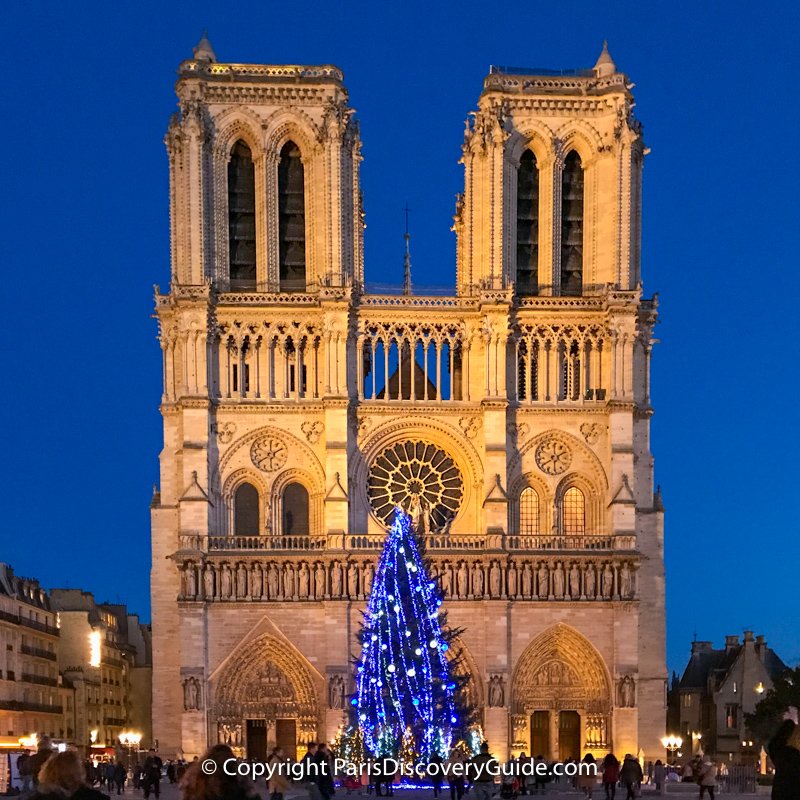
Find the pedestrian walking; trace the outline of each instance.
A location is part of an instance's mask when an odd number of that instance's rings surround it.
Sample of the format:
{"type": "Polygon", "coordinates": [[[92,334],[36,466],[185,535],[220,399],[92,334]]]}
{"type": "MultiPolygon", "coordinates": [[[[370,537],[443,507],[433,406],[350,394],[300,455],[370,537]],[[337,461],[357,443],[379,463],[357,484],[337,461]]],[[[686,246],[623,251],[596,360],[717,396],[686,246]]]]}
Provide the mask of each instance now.
{"type": "Polygon", "coordinates": [[[604,758],[602,764],[602,781],[605,792],[605,796],[606,800],[615,800],[616,788],[619,780],[620,766],[620,762],[613,753],[609,753],[604,758]]]}
{"type": "Polygon", "coordinates": [[[218,744],[211,747],[203,756],[201,761],[194,761],[187,769],[179,786],[182,800],[257,800],[258,796],[243,778],[237,775],[227,775],[224,766],[225,762],[236,757],[230,747],[223,744],[218,744]],[[208,768],[213,763],[214,769],[208,768]]]}
{"type": "Polygon", "coordinates": [[[163,761],[156,753],[155,748],[150,748],[143,767],[143,780],[144,798],[149,798],[152,791],[156,798],[160,798],[160,786],[161,772],[163,765],[163,761]]]}
{"type": "Polygon", "coordinates": [[[636,758],[631,754],[626,754],[624,758],[619,777],[623,785],[627,789],[626,800],[635,800],[643,779],[643,772],[641,766],[636,758]]]}
{"type": "Polygon", "coordinates": [[[326,742],[321,742],[318,746],[316,754],[314,756],[314,762],[318,767],[317,784],[323,800],[329,800],[334,795],[335,791],[332,755],[326,742]]]}
{"type": "Polygon", "coordinates": [[[270,796],[270,800],[283,800],[284,794],[289,789],[289,782],[284,772],[284,765],[286,758],[284,751],[280,746],[276,746],[272,751],[268,759],[268,763],[272,770],[268,782],[268,789],[270,796]]]}
{"type": "Polygon", "coordinates": [[[470,781],[474,790],[476,800],[490,800],[493,790],[495,775],[498,771],[498,761],[490,754],[488,742],[481,743],[480,753],[471,758],[469,763],[470,781]]]}
{"type": "Polygon", "coordinates": [[[781,725],[776,733],[767,746],[767,751],[775,769],[771,800],[800,800],[800,727],[792,719],[787,719],[781,725]]]}
{"type": "Polygon", "coordinates": [[[583,793],[587,800],[592,800],[593,792],[597,782],[597,768],[594,756],[588,752],[584,757],[578,774],[576,778],[576,788],[583,793]]]}
{"type": "Polygon", "coordinates": [[[465,790],[465,775],[466,759],[460,746],[456,746],[451,751],[445,763],[444,767],[446,771],[447,779],[450,792],[450,800],[462,800],[465,790]]]}
{"type": "Polygon", "coordinates": [[[698,781],[700,789],[700,800],[702,800],[706,792],[708,793],[710,800],[714,800],[714,792],[716,784],[717,772],[718,768],[710,759],[706,759],[700,768],[698,781]]]}
{"type": "Polygon", "coordinates": [[[109,796],[88,786],[83,765],[77,753],[73,750],[68,750],[60,753],[51,754],[39,769],[37,774],[38,788],[32,800],[109,800],[109,796]]]}
{"type": "Polygon", "coordinates": [[[122,795],[127,776],[127,769],[119,759],[115,766],[113,779],[116,787],[116,795],[122,795]]]}
{"type": "Polygon", "coordinates": [[[653,773],[653,777],[656,790],[659,794],[663,791],[664,784],[666,779],[666,768],[660,759],[655,762],[653,773]]]}
{"type": "Polygon", "coordinates": [[[443,760],[440,754],[434,753],[429,760],[428,769],[428,773],[433,785],[433,797],[436,798],[440,797],[443,782],[442,773],[443,760]]]}

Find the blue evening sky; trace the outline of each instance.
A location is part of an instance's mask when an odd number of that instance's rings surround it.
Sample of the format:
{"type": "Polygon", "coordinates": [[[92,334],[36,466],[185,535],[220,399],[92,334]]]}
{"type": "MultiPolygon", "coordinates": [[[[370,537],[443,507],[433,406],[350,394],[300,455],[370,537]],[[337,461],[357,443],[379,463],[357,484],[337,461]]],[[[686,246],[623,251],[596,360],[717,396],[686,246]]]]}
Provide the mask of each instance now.
{"type": "Polygon", "coordinates": [[[403,204],[410,203],[414,273],[418,282],[446,285],[454,280],[454,235],[448,230],[462,177],[458,161],[465,115],[474,108],[490,63],[555,68],[592,67],[605,37],[618,66],[631,76],[650,154],[645,167],[643,266],[646,293],[660,293],[662,318],[654,358],[652,443],[666,507],[669,666],[682,669],[693,635],[721,644],[725,635],[753,627],[789,662],[800,659],[797,619],[798,525],[792,509],[797,501],[798,381],[795,276],[798,270],[797,139],[800,13],[795,3],[601,3],[377,2],[34,2],[6,2],[0,12],[3,51],[2,266],[7,289],[4,333],[3,518],[0,558],[48,586],[82,586],[100,599],[121,600],[149,619],[149,502],[160,446],[160,356],[152,314],[152,283],[169,283],[167,164],[162,138],[173,109],[175,71],[206,27],[220,61],[336,64],[344,69],[350,96],[363,126],[367,280],[399,283],[402,273],[403,204]]]}

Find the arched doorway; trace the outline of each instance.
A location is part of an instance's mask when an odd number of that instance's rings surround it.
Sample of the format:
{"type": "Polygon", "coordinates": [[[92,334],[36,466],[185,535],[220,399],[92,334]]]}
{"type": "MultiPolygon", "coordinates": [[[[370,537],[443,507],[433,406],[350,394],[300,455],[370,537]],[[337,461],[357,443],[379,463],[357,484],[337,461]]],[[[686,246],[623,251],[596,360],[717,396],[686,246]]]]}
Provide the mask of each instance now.
{"type": "Polygon", "coordinates": [[[309,673],[301,657],[285,642],[267,634],[245,645],[232,655],[218,679],[211,680],[212,705],[210,740],[230,744],[237,756],[264,761],[272,746],[281,745],[289,757],[295,758],[299,746],[316,739],[318,719],[317,696],[309,673]]]}
{"type": "Polygon", "coordinates": [[[611,682],[603,659],[587,638],[569,626],[560,623],[543,632],[526,647],[515,668],[512,683],[512,707],[516,721],[515,746],[550,759],[580,758],[586,751],[603,754],[611,745],[611,682]]]}

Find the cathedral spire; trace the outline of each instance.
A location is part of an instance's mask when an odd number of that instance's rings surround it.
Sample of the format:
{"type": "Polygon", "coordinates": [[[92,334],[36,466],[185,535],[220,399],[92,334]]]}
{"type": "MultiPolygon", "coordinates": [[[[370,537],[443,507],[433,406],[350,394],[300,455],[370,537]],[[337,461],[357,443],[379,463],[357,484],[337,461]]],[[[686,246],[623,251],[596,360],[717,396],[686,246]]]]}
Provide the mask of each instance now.
{"type": "Polygon", "coordinates": [[[410,252],[409,217],[410,208],[409,210],[407,202],[405,208],[405,231],[404,238],[405,242],[404,267],[403,295],[412,295],[411,265],[410,252]]]}
{"type": "Polygon", "coordinates": [[[594,71],[597,77],[604,77],[612,75],[616,72],[616,66],[608,50],[608,42],[604,40],[601,53],[594,67],[594,71]]]}
{"type": "Polygon", "coordinates": [[[196,47],[193,48],[193,56],[195,61],[205,61],[211,63],[216,62],[216,56],[212,46],[207,36],[207,30],[204,28],[201,38],[196,47]]]}

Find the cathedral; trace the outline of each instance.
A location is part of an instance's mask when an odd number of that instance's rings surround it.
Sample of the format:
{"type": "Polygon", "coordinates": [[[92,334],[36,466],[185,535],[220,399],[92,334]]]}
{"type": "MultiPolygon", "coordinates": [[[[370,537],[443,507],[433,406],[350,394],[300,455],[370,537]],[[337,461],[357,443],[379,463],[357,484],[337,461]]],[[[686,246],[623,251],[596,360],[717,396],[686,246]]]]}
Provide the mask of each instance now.
{"type": "Polygon", "coordinates": [[[308,742],[333,739],[346,717],[359,624],[393,510],[399,504],[412,515],[445,595],[450,624],[463,630],[452,648],[491,751],[501,759],[522,751],[556,758],[613,752],[663,758],[666,682],[662,507],[651,454],[649,368],[658,301],[643,294],[640,267],[641,187],[644,146],[628,77],[618,70],[605,45],[594,68],[563,71],[492,67],[465,127],[462,154],[464,185],[455,207],[455,287],[449,296],[414,293],[409,275],[397,293],[371,294],[365,284],[359,130],[340,69],[330,66],[221,63],[205,36],[178,70],[178,110],[165,134],[170,174],[171,284],[155,295],[163,369],[164,444],[152,507],[153,729],[163,755],[192,757],[219,740],[243,756],[261,759],[276,742],[295,755],[308,742]]]}

